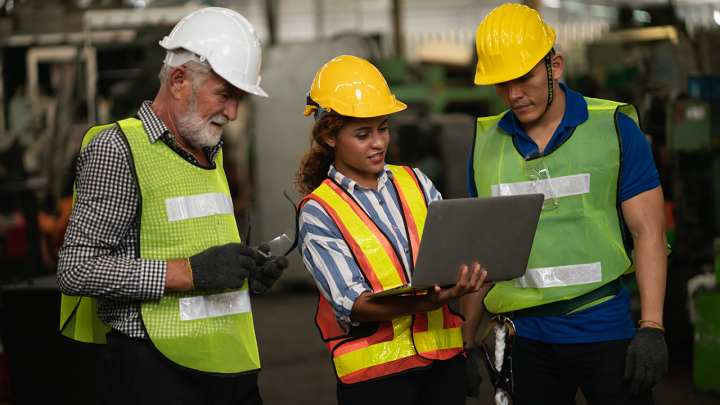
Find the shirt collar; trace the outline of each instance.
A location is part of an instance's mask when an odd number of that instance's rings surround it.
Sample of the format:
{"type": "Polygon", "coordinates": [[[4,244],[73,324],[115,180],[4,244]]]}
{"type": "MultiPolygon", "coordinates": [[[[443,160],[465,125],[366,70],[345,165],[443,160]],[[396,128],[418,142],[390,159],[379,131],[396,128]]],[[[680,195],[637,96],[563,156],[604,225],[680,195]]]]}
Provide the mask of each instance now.
{"type": "Polygon", "coordinates": [[[164,133],[169,131],[165,124],[162,121],[154,112],[151,107],[153,102],[151,101],[144,101],[142,104],[137,114],[137,117],[142,123],[151,143],[154,143],[161,138],[164,133]]]}
{"type": "MultiPolygon", "coordinates": [[[[587,103],[582,95],[567,88],[566,84],[559,83],[560,88],[565,92],[566,102],[564,115],[559,128],[573,128],[585,122],[589,116],[587,107],[587,103]]],[[[512,135],[518,134],[527,137],[525,133],[522,129],[518,120],[512,111],[510,110],[506,112],[498,123],[498,127],[504,131],[512,135]]]]}
{"type": "MultiPolygon", "coordinates": [[[[372,189],[359,184],[337,171],[333,162],[329,167],[328,177],[332,178],[351,194],[356,190],[367,191],[372,189]]],[[[386,184],[388,180],[394,179],[394,177],[391,169],[385,163],[383,170],[377,173],[378,179],[378,191],[380,191],[386,184]]]]}

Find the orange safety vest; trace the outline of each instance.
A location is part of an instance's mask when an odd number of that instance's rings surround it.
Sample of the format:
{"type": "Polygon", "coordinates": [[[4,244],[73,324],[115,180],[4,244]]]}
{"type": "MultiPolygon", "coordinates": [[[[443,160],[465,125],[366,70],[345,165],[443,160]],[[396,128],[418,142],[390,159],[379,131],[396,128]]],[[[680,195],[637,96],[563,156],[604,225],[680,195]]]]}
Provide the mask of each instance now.
{"type": "MultiPolygon", "coordinates": [[[[455,313],[446,305],[435,311],[396,318],[390,321],[367,322],[345,334],[338,325],[332,307],[323,295],[319,294],[316,323],[332,357],[337,378],[342,384],[352,384],[429,366],[433,360],[445,360],[461,353],[464,346],[459,325],[465,318],[455,313]]],[[[337,225],[364,277],[375,293],[407,284],[414,267],[427,213],[427,202],[421,186],[412,169],[400,166],[389,166],[394,175],[393,183],[396,189],[410,245],[410,269],[406,269],[401,258],[388,238],[377,226],[348,192],[332,179],[328,178],[311,194],[301,201],[300,208],[310,199],[319,203],[337,225]]]]}

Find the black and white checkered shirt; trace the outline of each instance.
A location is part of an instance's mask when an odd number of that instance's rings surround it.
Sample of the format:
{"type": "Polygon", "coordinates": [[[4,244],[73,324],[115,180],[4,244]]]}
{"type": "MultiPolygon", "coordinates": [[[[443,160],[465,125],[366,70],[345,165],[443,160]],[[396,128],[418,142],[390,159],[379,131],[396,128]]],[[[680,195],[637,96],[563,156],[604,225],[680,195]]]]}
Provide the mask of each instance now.
{"type": "MultiPolygon", "coordinates": [[[[80,154],[77,165],[76,198],[64,242],[59,254],[58,283],[62,292],[67,295],[92,297],[97,299],[97,313],[103,323],[131,337],[146,338],[145,332],[139,319],[140,300],[157,300],[163,297],[167,262],[158,260],[140,259],[137,244],[139,237],[139,201],[137,189],[129,163],[129,152],[120,129],[117,124],[98,133],[80,154]]],[[[199,164],[196,158],[180,146],[164,124],[151,109],[152,102],[146,100],[135,117],[141,120],[151,143],[161,140],[189,162],[199,164]]],[[[212,166],[222,146],[221,140],[216,146],[204,150],[212,166]]]]}

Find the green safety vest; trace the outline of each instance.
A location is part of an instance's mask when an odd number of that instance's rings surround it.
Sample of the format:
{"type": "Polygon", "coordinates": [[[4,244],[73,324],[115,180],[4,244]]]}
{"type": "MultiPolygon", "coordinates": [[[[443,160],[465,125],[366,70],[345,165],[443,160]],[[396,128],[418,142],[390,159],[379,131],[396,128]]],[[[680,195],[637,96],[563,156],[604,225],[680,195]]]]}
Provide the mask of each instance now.
{"type": "MultiPolygon", "coordinates": [[[[620,207],[619,194],[621,166],[621,138],[617,126],[617,114],[621,112],[629,116],[639,124],[639,116],[634,106],[598,99],[586,98],[590,118],[575,129],[561,146],[544,156],[553,188],[558,198],[558,208],[541,213],[526,273],[522,278],[498,283],[491,289],[484,300],[486,308],[493,313],[503,313],[574,298],[594,290],[634,270],[628,251],[620,207]]],[[[474,181],[479,197],[529,193],[530,178],[524,169],[524,157],[514,143],[514,137],[497,127],[501,116],[478,118],[476,136],[473,148],[473,171],[474,181]]]]}
{"type": "MultiPolygon", "coordinates": [[[[130,151],[130,163],[138,189],[140,202],[139,213],[139,258],[165,261],[186,258],[214,246],[240,241],[223,166],[222,151],[216,159],[216,169],[205,169],[189,163],[161,141],[151,144],[140,120],[132,118],[118,122],[130,151]]],[[[240,290],[198,291],[166,293],[161,300],[141,300],[141,318],[149,339],[155,348],[171,361],[187,368],[207,373],[235,374],[259,371],[260,364],[252,317],[249,307],[248,288],[246,283],[240,290]],[[245,312],[225,315],[232,305],[243,307],[245,312]]],[[[97,330],[89,328],[99,322],[93,308],[94,300],[83,297],[63,297],[62,328],[65,335],[85,342],[104,343],[97,330]],[[78,319],[80,314],[92,315],[96,320],[78,319]],[[69,309],[78,300],[75,311],[69,309]]],[[[90,129],[83,142],[83,147],[105,126],[90,129]]]]}

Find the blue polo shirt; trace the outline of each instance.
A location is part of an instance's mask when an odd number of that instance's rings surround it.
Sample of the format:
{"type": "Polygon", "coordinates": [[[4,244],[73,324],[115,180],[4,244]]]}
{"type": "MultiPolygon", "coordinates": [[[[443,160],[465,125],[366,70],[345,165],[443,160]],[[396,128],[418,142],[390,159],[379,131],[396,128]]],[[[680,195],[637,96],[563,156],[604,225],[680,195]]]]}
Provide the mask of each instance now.
{"type": "MultiPolygon", "coordinates": [[[[624,287],[616,296],[600,304],[571,314],[553,317],[534,317],[518,318],[514,320],[518,336],[555,344],[597,342],[631,338],[635,336],[634,322],[630,314],[630,295],[624,287]]],[[[620,189],[620,202],[625,201],[643,192],[661,186],[647,138],[633,120],[622,112],[618,116],[618,128],[621,134],[623,161],[620,189]]],[[[546,148],[547,153],[559,147],[575,127],[585,122],[588,118],[587,101],[578,93],[570,90],[560,82],[560,87],[566,96],[565,113],[546,148]]],[[[525,155],[539,147],[524,131],[512,111],[507,111],[498,123],[499,128],[514,136],[520,151],[525,155]]],[[[468,165],[468,187],[471,197],[478,197],[473,180],[472,153],[468,165]]]]}

